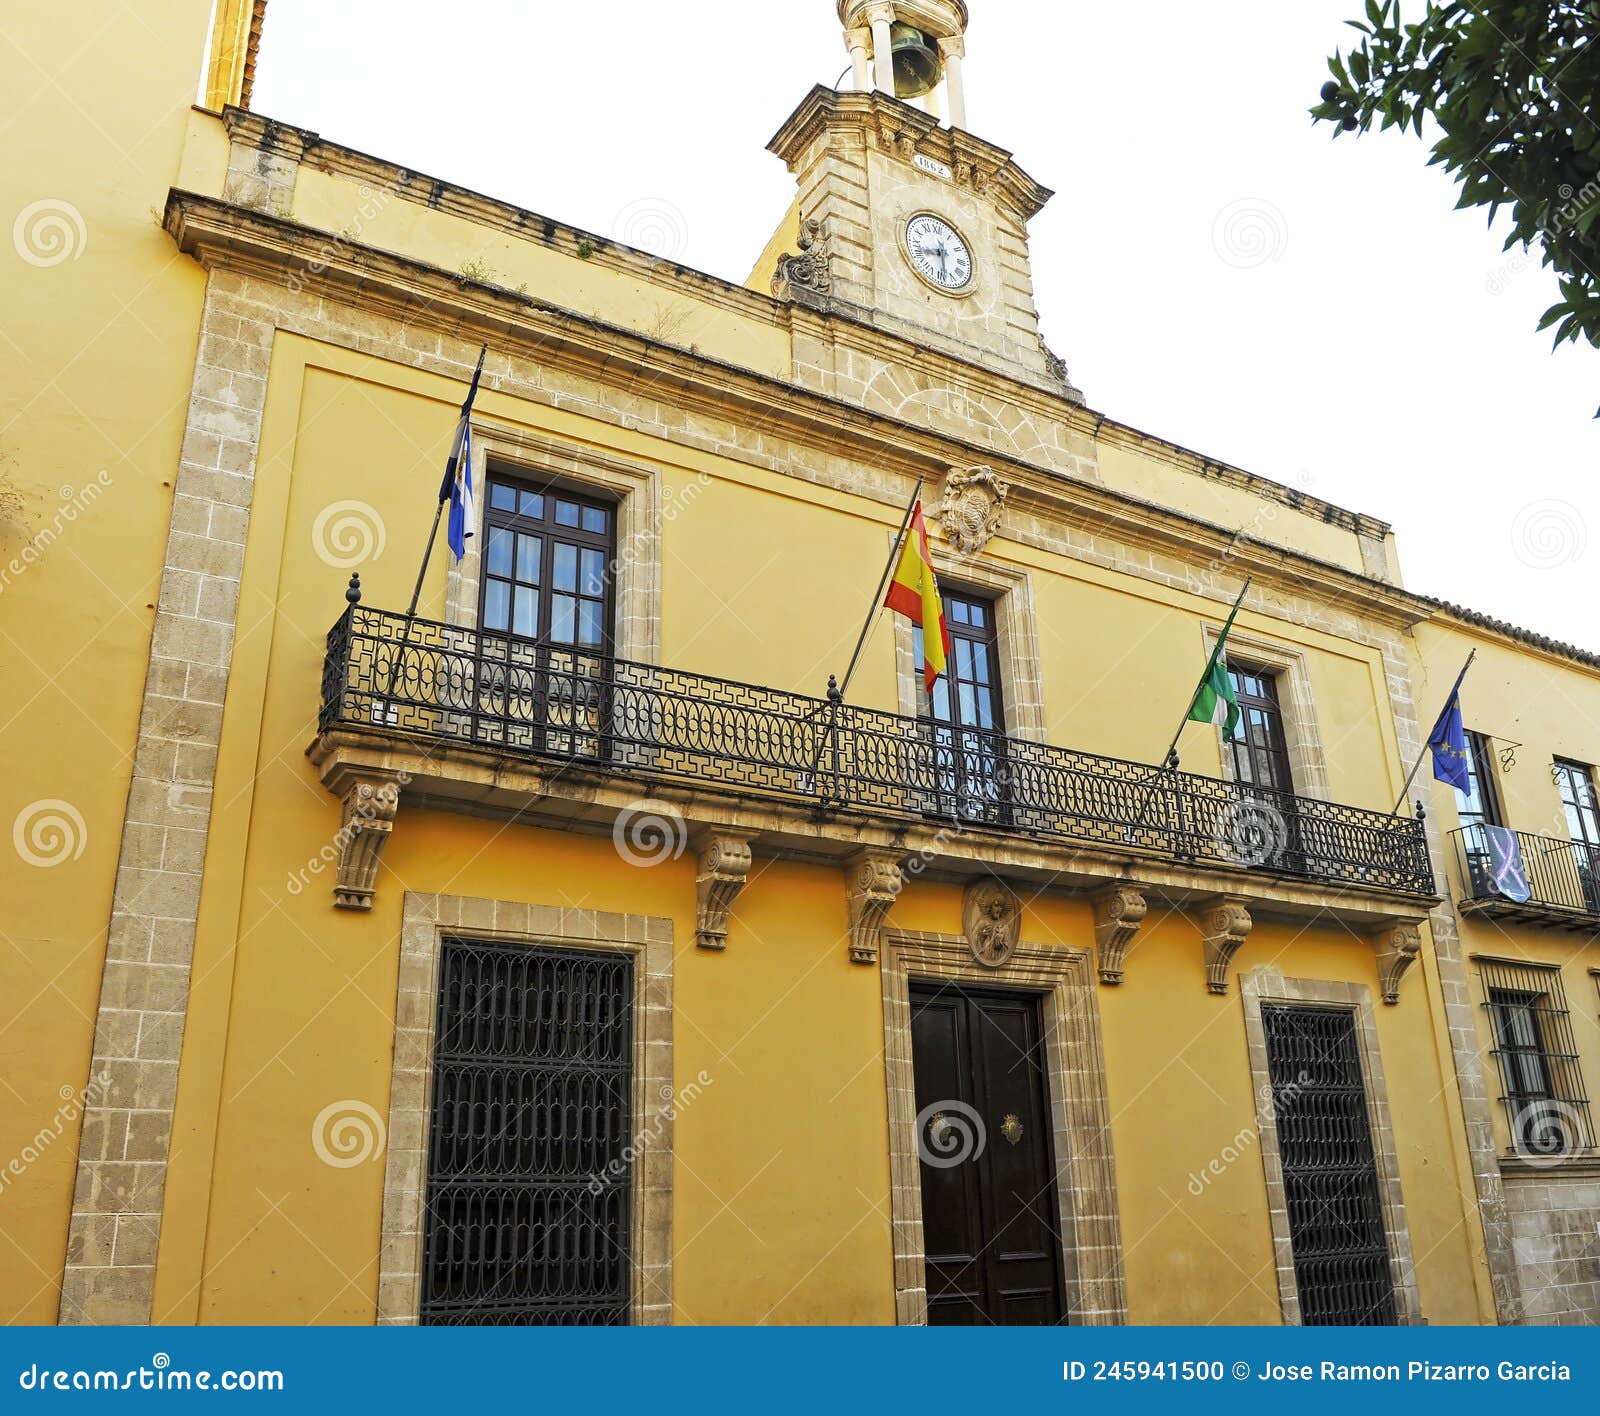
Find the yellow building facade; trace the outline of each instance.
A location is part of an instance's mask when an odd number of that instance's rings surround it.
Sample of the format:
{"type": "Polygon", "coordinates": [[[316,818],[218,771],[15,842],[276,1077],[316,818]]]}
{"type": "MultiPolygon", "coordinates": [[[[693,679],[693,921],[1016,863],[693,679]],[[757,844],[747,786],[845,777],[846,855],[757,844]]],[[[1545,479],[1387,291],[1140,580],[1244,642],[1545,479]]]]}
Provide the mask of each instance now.
{"type": "Polygon", "coordinates": [[[1039,335],[1026,230],[1051,193],[966,125],[963,4],[840,0],[853,87],[809,93],[769,146],[796,177],[795,205],[739,286],[253,114],[247,96],[264,5],[165,0],[109,21],[83,56],[106,79],[89,111],[37,63],[54,45],[44,18],[3,63],[31,110],[3,183],[17,257],[8,271],[1,618],[12,652],[0,1126],[0,1285],[11,1321],[211,1323],[1593,1322],[1600,1314],[1600,1178],[1586,1098],[1600,1083],[1600,902],[1588,894],[1596,661],[1406,590],[1389,527],[1097,414],[1039,335]],[[910,623],[883,616],[841,691],[857,633],[918,483],[952,636],[951,669],[930,698],[910,623]],[[1463,658],[1477,647],[1466,700],[1492,811],[1424,780],[1425,818],[1392,809],[1463,658]],[[471,422],[472,535],[459,561],[440,543],[407,615],[460,405],[486,346],[471,422]],[[1176,771],[1160,756],[1247,578],[1227,650],[1244,727],[1187,726],[1176,771]],[[1492,883],[1490,830],[1517,832],[1529,898],[1492,883]]]}

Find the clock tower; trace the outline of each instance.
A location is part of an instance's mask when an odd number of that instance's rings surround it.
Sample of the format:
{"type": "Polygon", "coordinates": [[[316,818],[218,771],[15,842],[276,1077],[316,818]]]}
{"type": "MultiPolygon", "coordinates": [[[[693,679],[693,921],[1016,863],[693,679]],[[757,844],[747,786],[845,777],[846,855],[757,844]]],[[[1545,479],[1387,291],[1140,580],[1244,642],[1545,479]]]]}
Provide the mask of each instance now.
{"type": "Polygon", "coordinates": [[[773,291],[812,308],[830,310],[1080,401],[1063,367],[1042,341],[1033,292],[1027,225],[1053,194],[1024,172],[1009,152],[968,133],[963,70],[968,12],[963,0],[837,0],[855,86],[843,93],[819,86],[810,93],[768,146],[794,173],[799,191],[785,230],[800,249],[776,260],[773,291]]]}

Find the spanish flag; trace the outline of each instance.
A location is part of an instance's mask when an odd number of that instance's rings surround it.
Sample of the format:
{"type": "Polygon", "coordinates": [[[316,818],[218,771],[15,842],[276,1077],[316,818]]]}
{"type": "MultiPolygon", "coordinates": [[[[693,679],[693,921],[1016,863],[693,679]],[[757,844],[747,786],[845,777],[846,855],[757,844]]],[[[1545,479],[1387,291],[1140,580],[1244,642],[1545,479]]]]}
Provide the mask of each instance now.
{"type": "Polygon", "coordinates": [[[897,566],[885,599],[885,607],[910,619],[923,628],[924,672],[927,689],[931,695],[938,676],[946,669],[951,642],[939,590],[933,570],[920,498],[914,507],[897,566]],[[937,634],[931,631],[936,624],[937,634]]]}

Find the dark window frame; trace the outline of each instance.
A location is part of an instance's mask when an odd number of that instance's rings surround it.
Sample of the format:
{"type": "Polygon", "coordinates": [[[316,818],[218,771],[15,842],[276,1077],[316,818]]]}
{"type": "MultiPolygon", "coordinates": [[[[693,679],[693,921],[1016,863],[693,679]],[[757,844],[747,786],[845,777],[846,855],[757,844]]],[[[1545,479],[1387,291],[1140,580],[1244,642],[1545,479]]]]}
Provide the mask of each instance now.
{"type": "Polygon", "coordinates": [[[1296,791],[1287,737],[1287,719],[1278,690],[1278,672],[1231,662],[1227,669],[1240,705],[1240,716],[1234,733],[1225,739],[1235,782],[1241,786],[1293,795],[1296,791]],[[1258,714],[1266,729],[1266,743],[1252,743],[1249,737],[1253,713],[1258,714]],[[1264,780],[1261,770],[1267,768],[1264,780]]]}
{"type": "Polygon", "coordinates": [[[1561,803],[1579,885],[1589,910],[1600,914],[1600,792],[1596,786],[1593,766],[1573,759],[1553,758],[1553,775],[1561,803]],[[1580,800],[1586,790],[1587,801],[1580,800]]]}
{"type": "Polygon", "coordinates": [[[923,630],[914,626],[913,653],[919,720],[932,744],[930,780],[924,809],[928,815],[1006,825],[1011,817],[1005,698],[1001,669],[1000,596],[942,585],[941,600],[952,643],[946,669],[929,694],[924,679],[923,630]],[[982,725],[986,705],[990,726],[982,725]],[[971,701],[971,711],[963,712],[962,703],[971,701]],[[969,673],[962,668],[964,658],[972,667],[969,673]]]}
{"type": "Polygon", "coordinates": [[[490,466],[485,488],[477,620],[480,631],[611,656],[615,644],[617,527],[618,504],[614,499],[552,479],[540,482],[517,472],[490,466]],[[538,540],[537,582],[527,582],[521,578],[520,543],[513,541],[511,573],[493,569],[497,534],[538,540]],[[532,633],[517,631],[516,589],[535,589],[536,611],[532,633]],[[583,604],[600,605],[600,628],[598,644],[577,644],[583,604]],[[553,639],[556,597],[573,600],[573,639],[553,639]],[[557,547],[570,546],[574,551],[574,590],[569,592],[556,586],[557,547]],[[586,551],[600,555],[601,595],[584,592],[586,551]],[[494,585],[512,586],[503,623],[489,611],[494,585]],[[578,525],[562,524],[556,519],[561,505],[578,508],[578,525]],[[496,504],[502,490],[518,498],[518,508],[512,511],[496,504]],[[596,513],[604,519],[604,529],[594,530],[587,524],[596,513]],[[529,498],[538,501],[537,512],[525,512],[529,498]]]}

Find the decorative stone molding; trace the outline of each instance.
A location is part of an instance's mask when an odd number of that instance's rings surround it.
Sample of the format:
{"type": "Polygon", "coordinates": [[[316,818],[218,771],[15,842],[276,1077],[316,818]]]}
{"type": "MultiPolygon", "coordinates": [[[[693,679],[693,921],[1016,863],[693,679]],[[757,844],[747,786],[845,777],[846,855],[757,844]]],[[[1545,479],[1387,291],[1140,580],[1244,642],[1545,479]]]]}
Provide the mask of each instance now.
{"type": "Polygon", "coordinates": [[[334,892],[335,906],[342,909],[366,911],[372,908],[378,870],[383,850],[393,831],[404,774],[374,771],[350,775],[342,787],[343,819],[335,841],[340,855],[334,892]]]}
{"type": "Polygon", "coordinates": [[[979,554],[998,531],[1010,484],[999,477],[991,467],[979,465],[967,469],[951,468],[947,474],[942,501],[936,512],[945,539],[960,555],[969,557],[979,554]]]}
{"type": "Polygon", "coordinates": [[[963,931],[974,961],[984,968],[999,969],[1009,962],[1019,941],[1021,928],[1021,900],[1009,884],[994,878],[982,878],[967,886],[963,899],[963,931]]]}
{"type": "Polygon", "coordinates": [[[395,1015],[394,1066],[391,1072],[377,1289],[377,1324],[384,1326],[417,1325],[421,1303],[431,1094],[438,1009],[439,959],[446,936],[629,955],[633,960],[634,986],[630,1123],[633,1136],[629,1217],[630,1320],[640,1326],[669,1325],[673,1319],[673,1204],[675,1124],[679,1108],[700,1094],[707,1077],[675,1082],[673,1023],[674,956],[672,920],[554,905],[406,892],[403,896],[395,1015]]]}
{"type": "Polygon", "coordinates": [[[1056,1173],[1057,1220],[1070,1323],[1075,1326],[1123,1325],[1127,1320],[1123,1250],[1099,1014],[1094,995],[1093,961],[1088,950],[1022,940],[1002,968],[995,970],[974,963],[966,940],[955,937],[886,929],[885,963],[881,971],[888,1106],[896,1319],[902,1326],[927,1323],[926,1267],[910,991],[914,979],[980,987],[997,984],[1042,995],[1044,1059],[1056,1173]]]}
{"type": "Polygon", "coordinates": [[[780,256],[772,283],[773,294],[781,298],[799,291],[809,292],[819,296],[827,296],[831,289],[830,243],[825,222],[820,217],[803,220],[797,242],[799,253],[780,256]]]}
{"type": "Polygon", "coordinates": [[[1133,882],[1119,882],[1092,896],[1095,924],[1095,937],[1101,983],[1120,986],[1123,980],[1126,955],[1148,911],[1145,887],[1133,882]]]}
{"type": "Polygon", "coordinates": [[[882,925],[903,887],[902,853],[869,848],[853,855],[847,864],[847,894],[849,910],[849,949],[851,963],[874,965],[878,962],[882,925]]]}
{"type": "Polygon", "coordinates": [[[1383,1000],[1386,1005],[1397,1005],[1401,979],[1420,954],[1421,938],[1419,929],[1414,924],[1398,923],[1377,932],[1371,936],[1377,959],[1383,1000]]]}
{"type": "Polygon", "coordinates": [[[731,909],[747,881],[753,858],[750,843],[754,833],[715,829],[698,836],[695,844],[698,855],[696,944],[700,948],[717,951],[726,950],[731,909]]]}
{"type": "Polygon", "coordinates": [[[1207,903],[1201,913],[1202,938],[1207,975],[1207,987],[1211,993],[1225,996],[1228,991],[1228,970],[1232,960],[1252,929],[1254,921],[1244,901],[1236,897],[1222,895],[1207,903]]]}

